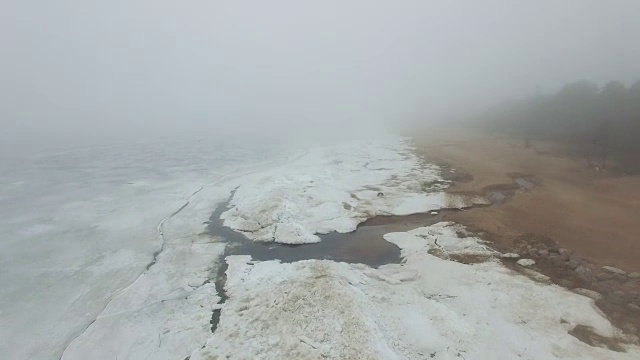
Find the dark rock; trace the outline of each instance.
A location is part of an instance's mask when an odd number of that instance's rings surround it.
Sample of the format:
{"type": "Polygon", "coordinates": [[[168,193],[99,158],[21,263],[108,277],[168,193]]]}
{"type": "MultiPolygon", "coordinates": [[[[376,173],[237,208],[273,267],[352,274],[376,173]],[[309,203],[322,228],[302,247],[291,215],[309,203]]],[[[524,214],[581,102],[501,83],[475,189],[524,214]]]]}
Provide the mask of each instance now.
{"type": "Polygon", "coordinates": [[[574,271],[576,272],[577,276],[583,280],[590,282],[591,281],[593,276],[592,273],[591,269],[588,268],[583,266],[578,266],[574,271]]]}
{"type": "Polygon", "coordinates": [[[640,272],[633,272],[626,275],[631,279],[640,279],[640,272]]]}
{"type": "Polygon", "coordinates": [[[609,280],[615,277],[615,274],[606,272],[604,272],[596,275],[596,279],[599,281],[604,281],[609,280]]]}
{"type": "Polygon", "coordinates": [[[624,328],[622,329],[628,333],[629,333],[633,334],[637,332],[637,328],[631,323],[625,323],[622,328],[624,328]]]}
{"type": "Polygon", "coordinates": [[[568,265],[571,269],[575,269],[583,263],[583,259],[580,257],[575,255],[571,255],[573,256],[570,256],[570,261],[569,259],[568,265]]]}
{"type": "Polygon", "coordinates": [[[639,306],[635,304],[631,303],[627,305],[628,308],[636,312],[640,312],[640,306],[639,306]]]}
{"type": "Polygon", "coordinates": [[[561,260],[566,262],[570,260],[570,255],[569,257],[568,253],[564,252],[560,252],[560,258],[561,260]]]}
{"type": "Polygon", "coordinates": [[[601,299],[602,295],[599,293],[595,291],[587,289],[581,288],[576,288],[572,290],[572,291],[578,294],[591,298],[596,301],[601,299]]]}
{"type": "Polygon", "coordinates": [[[539,250],[538,253],[541,257],[548,257],[549,255],[549,251],[545,250],[539,250]]]}
{"type": "Polygon", "coordinates": [[[569,269],[574,270],[580,265],[579,263],[569,260],[566,264],[569,269]]]}
{"type": "Polygon", "coordinates": [[[562,286],[568,288],[573,288],[574,286],[574,282],[568,279],[561,279],[557,282],[562,286]]]}
{"type": "Polygon", "coordinates": [[[561,260],[559,256],[557,255],[552,255],[551,254],[550,259],[554,265],[559,267],[565,265],[565,262],[561,260]]]}
{"type": "Polygon", "coordinates": [[[626,281],[627,279],[626,275],[619,274],[615,274],[615,279],[619,280],[620,281],[626,281]]]}
{"type": "Polygon", "coordinates": [[[612,286],[606,282],[597,282],[593,284],[593,289],[602,294],[608,294],[612,292],[612,286]]]}
{"type": "Polygon", "coordinates": [[[625,293],[623,291],[619,290],[616,291],[615,290],[613,294],[620,297],[625,297],[625,293]]]}
{"type": "Polygon", "coordinates": [[[603,270],[610,272],[615,274],[626,275],[626,272],[618,268],[610,266],[603,266],[602,269],[603,270]]]}
{"type": "Polygon", "coordinates": [[[618,291],[613,291],[615,292],[611,293],[607,296],[607,300],[615,304],[623,304],[627,303],[624,292],[618,291]]]}

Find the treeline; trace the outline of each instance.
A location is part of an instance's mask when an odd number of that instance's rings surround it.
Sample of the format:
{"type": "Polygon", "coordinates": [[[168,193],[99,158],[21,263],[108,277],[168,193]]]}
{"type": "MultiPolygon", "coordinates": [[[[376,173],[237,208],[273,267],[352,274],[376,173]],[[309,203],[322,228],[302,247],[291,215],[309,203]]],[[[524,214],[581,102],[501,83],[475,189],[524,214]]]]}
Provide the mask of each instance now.
{"type": "Polygon", "coordinates": [[[588,157],[601,168],[614,168],[625,173],[640,173],[640,80],[629,87],[617,81],[610,82],[602,88],[587,81],[579,81],[565,85],[553,95],[538,95],[519,100],[506,101],[483,114],[483,125],[490,131],[520,137],[527,147],[531,140],[551,141],[563,145],[565,150],[575,155],[588,157]]]}

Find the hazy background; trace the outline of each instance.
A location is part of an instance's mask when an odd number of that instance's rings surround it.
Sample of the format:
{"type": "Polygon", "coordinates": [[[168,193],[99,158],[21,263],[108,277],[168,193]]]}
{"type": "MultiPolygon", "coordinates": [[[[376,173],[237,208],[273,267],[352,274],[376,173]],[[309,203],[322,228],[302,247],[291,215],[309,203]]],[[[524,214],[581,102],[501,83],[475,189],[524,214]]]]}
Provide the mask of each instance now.
{"type": "Polygon", "coordinates": [[[0,0],[0,141],[3,145],[123,141],[127,139],[202,136],[245,136],[281,139],[295,135],[350,134],[362,128],[369,130],[398,127],[411,122],[446,118],[451,113],[474,110],[506,97],[556,90],[562,84],[584,78],[600,83],[613,79],[625,82],[638,79],[640,72],[640,1],[567,0],[563,1],[384,1],[192,1],[144,0],[110,1],[62,0],[56,1],[0,0]]]}

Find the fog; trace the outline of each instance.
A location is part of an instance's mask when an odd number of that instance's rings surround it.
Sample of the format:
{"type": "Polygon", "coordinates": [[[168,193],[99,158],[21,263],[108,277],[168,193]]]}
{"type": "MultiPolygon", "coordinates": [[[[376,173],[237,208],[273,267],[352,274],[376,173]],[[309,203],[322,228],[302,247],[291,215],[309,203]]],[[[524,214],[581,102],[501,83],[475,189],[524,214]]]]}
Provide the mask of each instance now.
{"type": "Polygon", "coordinates": [[[600,83],[613,79],[628,81],[640,79],[640,1],[500,1],[464,2],[411,0],[394,2],[352,1],[177,1],[160,0],[112,1],[57,0],[53,1],[2,0],[0,7],[0,78],[0,141],[4,144],[69,143],[174,136],[244,136],[283,139],[305,135],[331,135],[402,128],[411,123],[445,119],[454,112],[475,110],[503,98],[553,90],[567,82],[583,78],[600,83]]]}

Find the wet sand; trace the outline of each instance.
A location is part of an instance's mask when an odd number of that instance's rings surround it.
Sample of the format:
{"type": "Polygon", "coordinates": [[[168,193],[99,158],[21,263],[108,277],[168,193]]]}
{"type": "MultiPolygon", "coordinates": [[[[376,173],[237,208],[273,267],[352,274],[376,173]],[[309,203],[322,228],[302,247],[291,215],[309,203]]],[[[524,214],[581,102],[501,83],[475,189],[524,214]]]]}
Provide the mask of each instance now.
{"type": "Polygon", "coordinates": [[[640,176],[615,176],[589,168],[585,160],[570,159],[554,153],[534,142],[531,148],[525,148],[521,142],[454,130],[446,130],[416,137],[418,152],[429,159],[466,171],[459,181],[447,191],[484,194],[488,189],[506,187],[513,183],[513,173],[526,174],[540,181],[535,187],[514,197],[500,205],[450,214],[446,220],[455,221],[487,233],[500,245],[510,248],[516,240],[528,237],[553,241],[600,265],[613,265],[629,272],[640,271],[640,176]]]}

